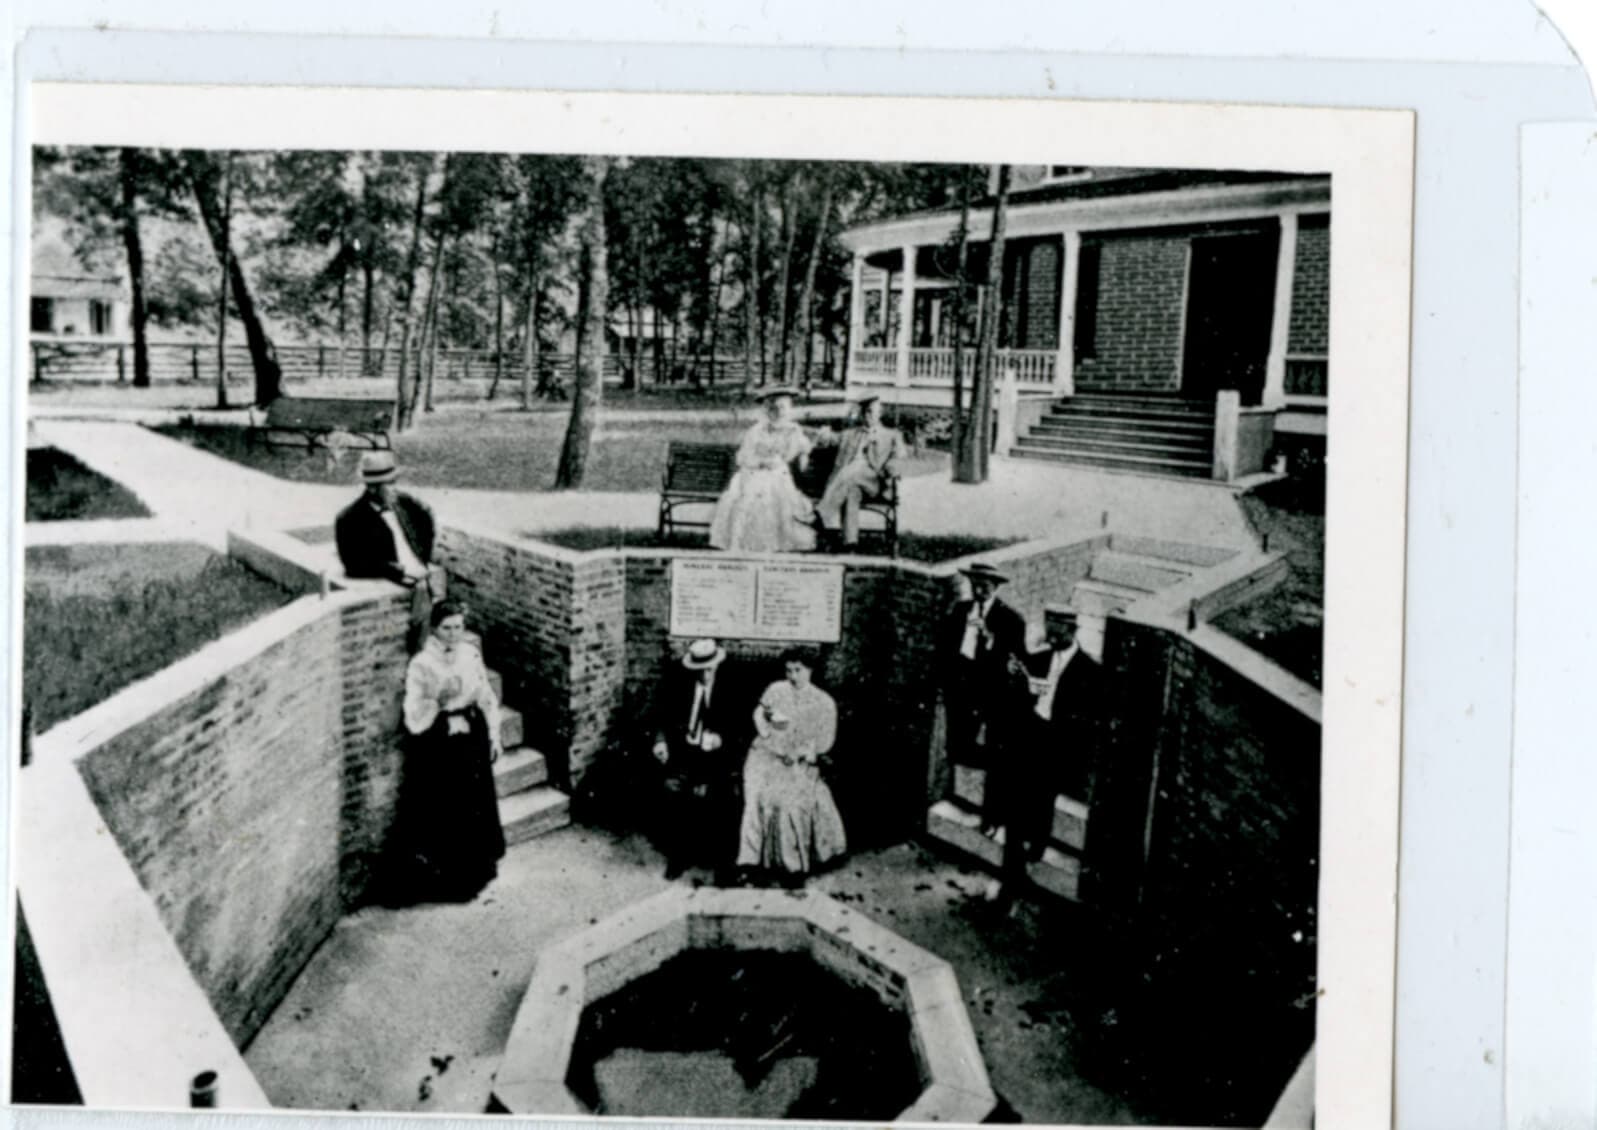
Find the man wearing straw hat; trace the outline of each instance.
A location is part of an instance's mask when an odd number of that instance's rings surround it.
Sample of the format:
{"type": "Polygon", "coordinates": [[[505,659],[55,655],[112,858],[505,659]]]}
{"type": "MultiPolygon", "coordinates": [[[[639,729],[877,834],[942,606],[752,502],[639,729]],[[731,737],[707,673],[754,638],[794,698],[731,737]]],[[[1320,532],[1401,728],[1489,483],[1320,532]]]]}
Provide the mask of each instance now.
{"type": "Polygon", "coordinates": [[[860,423],[844,433],[838,443],[837,457],[815,512],[825,538],[834,538],[840,530],[842,544],[846,547],[857,546],[859,539],[859,509],[864,500],[881,496],[898,477],[897,461],[905,455],[905,445],[899,432],[882,424],[881,398],[867,394],[859,400],[860,423]]]}
{"type": "Polygon", "coordinates": [[[394,455],[389,451],[373,451],[361,457],[360,475],[365,487],[363,494],[337,515],[334,538],[346,576],[356,579],[385,579],[410,587],[413,594],[408,647],[413,655],[426,640],[432,603],[430,564],[434,546],[435,524],[431,512],[421,501],[395,488],[399,473],[394,455]]]}
{"type": "Polygon", "coordinates": [[[996,593],[1008,578],[989,562],[976,562],[961,571],[969,587],[971,597],[956,602],[945,617],[939,637],[948,760],[955,764],[986,768],[984,752],[995,744],[995,721],[1009,674],[1009,659],[1026,654],[1026,622],[1020,613],[999,599],[996,593]]]}
{"type": "Polygon", "coordinates": [[[660,770],[660,808],[656,824],[658,845],[667,858],[666,879],[674,879],[692,865],[730,866],[736,846],[737,828],[736,782],[753,725],[753,707],[721,669],[727,653],[713,638],[691,641],[672,670],[663,679],[655,701],[652,755],[660,770]]]}

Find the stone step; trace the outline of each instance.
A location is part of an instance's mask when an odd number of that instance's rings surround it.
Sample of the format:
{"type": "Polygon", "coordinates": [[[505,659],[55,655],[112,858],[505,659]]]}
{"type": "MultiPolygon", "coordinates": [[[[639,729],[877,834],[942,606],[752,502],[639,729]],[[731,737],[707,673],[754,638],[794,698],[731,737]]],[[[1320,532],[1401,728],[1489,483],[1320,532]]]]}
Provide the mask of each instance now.
{"type": "Polygon", "coordinates": [[[501,745],[506,750],[518,748],[524,744],[524,726],[521,711],[502,706],[500,710],[500,724],[499,733],[501,745]]]}
{"type": "Polygon", "coordinates": [[[1139,590],[1104,581],[1084,580],[1075,584],[1070,601],[1071,606],[1081,615],[1105,616],[1112,612],[1121,612],[1138,599],[1149,594],[1139,590]]]}
{"type": "MultiPolygon", "coordinates": [[[[1003,846],[981,833],[977,816],[964,810],[952,801],[941,801],[928,811],[927,831],[931,837],[978,859],[995,871],[1002,867],[1003,846]]],[[[1044,849],[1042,859],[1027,865],[1028,877],[1039,887],[1062,898],[1075,900],[1079,891],[1080,859],[1069,852],[1053,846],[1044,849]]]]}
{"type": "Polygon", "coordinates": [[[1088,578],[1148,593],[1157,592],[1186,580],[1192,575],[1191,571],[1171,568],[1170,563],[1109,550],[1096,554],[1089,567],[1088,578]]]}
{"type": "Polygon", "coordinates": [[[1142,392],[1121,392],[1079,391],[1071,397],[1058,401],[1060,405],[1077,404],[1129,404],[1162,407],[1174,407],[1193,412],[1212,413],[1214,409],[1213,402],[1172,393],[1142,392]]]}
{"type": "Polygon", "coordinates": [[[1118,533],[1111,536],[1110,548],[1114,551],[1149,559],[1153,559],[1200,567],[1211,567],[1235,557],[1239,551],[1230,548],[1207,546],[1118,533]]]}
{"type": "Polygon", "coordinates": [[[498,805],[500,818],[507,844],[515,845],[570,824],[570,798],[565,794],[546,785],[501,798],[498,805]]]}
{"type": "Polygon", "coordinates": [[[1189,438],[1211,437],[1214,429],[1213,421],[1197,418],[1123,416],[1106,413],[1094,413],[1050,411],[1038,418],[1036,426],[1040,428],[1092,431],[1117,431],[1126,430],[1189,438]]]}
{"type": "Polygon", "coordinates": [[[1183,460],[1208,460],[1212,453],[1212,444],[1206,439],[1195,443],[1171,442],[1133,432],[1102,433],[1082,437],[1033,430],[1020,439],[1028,447],[1071,453],[1096,454],[1108,456],[1155,457],[1183,460]]]}
{"type": "Polygon", "coordinates": [[[548,766],[544,755],[532,748],[523,747],[507,749],[493,766],[497,796],[507,797],[545,783],[548,779],[548,766]]]}
{"type": "Polygon", "coordinates": [[[1012,456],[1102,469],[1181,477],[1208,478],[1213,474],[1210,461],[1192,461],[1150,457],[1114,456],[1075,452],[1065,452],[1029,446],[1023,441],[1010,450],[1012,456]]]}
{"type": "Polygon", "coordinates": [[[1184,451],[1211,451],[1213,444],[1212,430],[1194,429],[1172,429],[1137,426],[1118,422],[1066,421],[1046,419],[1040,421],[1025,434],[1028,439],[1046,439],[1056,442],[1089,443],[1113,443],[1118,442],[1175,448],[1184,451]]]}
{"type": "MultiPolygon", "coordinates": [[[[1088,811],[1086,805],[1068,796],[1062,795],[1055,798],[1050,838],[1059,845],[1079,851],[1084,850],[1088,811]]],[[[973,819],[979,831],[979,812],[982,807],[985,789],[985,771],[967,766],[954,766],[954,795],[960,814],[944,813],[945,818],[961,820],[968,824],[973,819]]]]}
{"type": "Polygon", "coordinates": [[[1180,404],[1164,405],[1148,405],[1118,401],[1085,402],[1077,400],[1068,400],[1053,406],[1047,414],[1053,418],[1070,417],[1112,417],[1125,419],[1191,423],[1213,425],[1214,410],[1188,408],[1180,404]]]}

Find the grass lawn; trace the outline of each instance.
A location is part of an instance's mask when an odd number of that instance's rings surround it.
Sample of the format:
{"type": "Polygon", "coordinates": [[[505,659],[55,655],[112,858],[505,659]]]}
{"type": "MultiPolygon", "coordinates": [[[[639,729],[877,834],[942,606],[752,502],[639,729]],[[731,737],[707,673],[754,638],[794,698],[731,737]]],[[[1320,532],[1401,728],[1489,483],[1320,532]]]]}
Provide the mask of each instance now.
{"type": "MultiPolygon", "coordinates": [[[[415,431],[394,437],[394,446],[407,483],[419,486],[512,491],[544,491],[552,488],[567,421],[565,412],[505,412],[460,407],[428,416],[415,431]]],[[[658,490],[665,465],[669,441],[736,444],[753,419],[752,412],[727,413],[724,420],[687,416],[680,420],[627,418],[619,396],[609,408],[617,417],[603,421],[594,439],[583,489],[620,492],[658,490]]],[[[174,425],[155,428],[162,434],[239,463],[291,481],[347,485],[355,483],[359,457],[353,452],[332,464],[324,451],[252,444],[245,429],[219,425],[174,425]]],[[[946,455],[929,453],[909,459],[901,470],[908,476],[946,468],[946,455]]]]}
{"type": "Polygon", "coordinates": [[[111,575],[89,592],[66,585],[33,582],[25,586],[23,668],[24,696],[36,733],[78,714],[127,686],[291,600],[291,593],[226,557],[214,556],[196,573],[156,579],[130,571],[111,575]]]}
{"type": "Polygon", "coordinates": [[[115,482],[90,470],[70,455],[55,448],[34,448],[27,451],[27,472],[25,520],[30,522],[147,517],[151,514],[136,496],[115,482]]]}
{"type": "Polygon", "coordinates": [[[1214,624],[1317,687],[1322,685],[1324,584],[1324,538],[1323,489],[1310,480],[1291,478],[1273,483],[1241,498],[1241,504],[1255,531],[1268,540],[1269,550],[1286,553],[1291,575],[1282,585],[1259,599],[1223,614],[1214,624]]]}
{"type": "MultiPolygon", "coordinates": [[[[604,526],[527,531],[521,536],[578,551],[624,547],[654,548],[659,547],[707,549],[707,535],[702,532],[678,532],[663,540],[653,528],[604,526]]],[[[961,535],[923,535],[901,530],[899,536],[899,557],[931,565],[1015,544],[1019,539],[1003,539],[961,535]]],[[[866,535],[860,551],[873,555],[881,552],[875,539],[866,535]]]]}

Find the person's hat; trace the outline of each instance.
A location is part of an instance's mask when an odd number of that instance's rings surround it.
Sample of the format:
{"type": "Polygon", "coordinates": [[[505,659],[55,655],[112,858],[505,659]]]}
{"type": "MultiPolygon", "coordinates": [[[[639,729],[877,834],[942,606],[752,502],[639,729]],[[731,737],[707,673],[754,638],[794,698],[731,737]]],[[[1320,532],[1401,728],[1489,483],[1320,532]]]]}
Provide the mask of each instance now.
{"type": "Polygon", "coordinates": [[[859,396],[855,402],[858,408],[862,410],[874,403],[878,403],[882,400],[881,396],[873,393],[867,393],[859,396]]]}
{"type": "Polygon", "coordinates": [[[391,451],[375,451],[364,454],[361,458],[359,469],[362,481],[369,484],[392,482],[398,478],[398,468],[396,459],[391,451]]]}
{"type": "Polygon", "coordinates": [[[1009,578],[994,566],[986,562],[976,562],[961,570],[964,575],[972,580],[979,579],[985,579],[1000,585],[1008,582],[1009,578]]]}
{"type": "Polygon", "coordinates": [[[755,399],[762,402],[778,397],[787,397],[791,399],[797,399],[798,391],[790,386],[776,386],[755,391],[755,399]]]}
{"type": "Polygon", "coordinates": [[[682,663],[685,668],[692,670],[701,670],[717,666],[725,659],[726,653],[714,639],[704,638],[693,641],[688,647],[682,657],[682,663]]]}

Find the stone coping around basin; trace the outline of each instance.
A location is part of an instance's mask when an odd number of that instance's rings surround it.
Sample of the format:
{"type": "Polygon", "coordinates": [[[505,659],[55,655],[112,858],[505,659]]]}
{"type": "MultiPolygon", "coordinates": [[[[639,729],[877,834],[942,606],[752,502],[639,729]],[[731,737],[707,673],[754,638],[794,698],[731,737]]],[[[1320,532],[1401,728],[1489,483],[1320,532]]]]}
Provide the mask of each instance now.
{"type": "Polygon", "coordinates": [[[954,970],[944,959],[818,892],[676,887],[629,907],[591,927],[543,949],[518,1012],[494,1084],[494,1100],[510,1114],[551,1116],[589,1113],[566,1085],[579,1022],[585,1006],[656,970],[684,950],[731,948],[756,951],[803,952],[844,980],[867,988],[908,1016],[923,1090],[896,1121],[975,1123],[988,1116],[997,1105],[954,970]]]}

